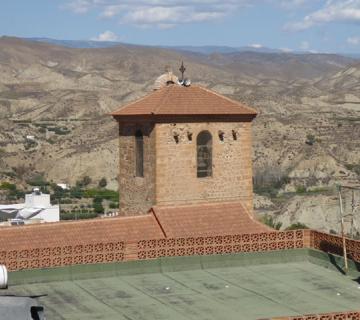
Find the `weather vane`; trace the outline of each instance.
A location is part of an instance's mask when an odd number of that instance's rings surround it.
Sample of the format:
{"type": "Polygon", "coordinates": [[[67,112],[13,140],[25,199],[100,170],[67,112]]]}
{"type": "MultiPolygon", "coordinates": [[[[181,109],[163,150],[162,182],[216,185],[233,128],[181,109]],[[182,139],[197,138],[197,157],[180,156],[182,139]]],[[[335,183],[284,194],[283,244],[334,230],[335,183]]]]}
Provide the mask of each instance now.
{"type": "Polygon", "coordinates": [[[185,80],[184,79],[184,74],[186,70],[185,66],[184,65],[183,60],[182,63],[179,69],[180,73],[181,71],[182,76],[181,81],[185,80]]]}

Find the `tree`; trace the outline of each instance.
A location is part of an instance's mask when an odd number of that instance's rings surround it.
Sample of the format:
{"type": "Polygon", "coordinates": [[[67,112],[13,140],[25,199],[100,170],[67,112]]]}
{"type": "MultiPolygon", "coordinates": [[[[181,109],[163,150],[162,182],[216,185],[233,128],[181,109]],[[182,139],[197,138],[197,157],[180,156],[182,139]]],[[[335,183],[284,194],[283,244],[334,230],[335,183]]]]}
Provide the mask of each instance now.
{"type": "Polygon", "coordinates": [[[107,185],[107,181],[105,177],[104,176],[101,180],[100,178],[99,184],[98,184],[100,188],[105,188],[107,185]]]}
{"type": "Polygon", "coordinates": [[[286,231],[290,230],[305,229],[309,229],[309,227],[304,224],[300,222],[296,222],[298,223],[294,223],[290,225],[290,226],[285,229],[286,231]]]}
{"type": "Polygon", "coordinates": [[[86,186],[90,184],[92,180],[91,179],[89,176],[85,176],[82,181],[84,186],[86,186]]]}
{"type": "Polygon", "coordinates": [[[99,197],[95,197],[93,200],[93,208],[96,213],[104,213],[104,208],[102,204],[103,199],[99,197]]]}
{"type": "Polygon", "coordinates": [[[273,217],[267,214],[260,218],[261,222],[276,230],[280,230],[282,223],[280,222],[275,222],[273,217]]]}
{"type": "Polygon", "coordinates": [[[316,139],[314,135],[312,134],[307,134],[305,143],[311,146],[315,143],[316,139]]]}
{"type": "Polygon", "coordinates": [[[70,192],[70,196],[73,198],[81,199],[83,196],[83,192],[79,186],[77,186],[72,188],[71,188],[70,192]]]}
{"type": "Polygon", "coordinates": [[[88,176],[84,176],[82,179],[76,182],[76,185],[81,188],[84,187],[88,186],[92,181],[90,177],[88,176]]]}

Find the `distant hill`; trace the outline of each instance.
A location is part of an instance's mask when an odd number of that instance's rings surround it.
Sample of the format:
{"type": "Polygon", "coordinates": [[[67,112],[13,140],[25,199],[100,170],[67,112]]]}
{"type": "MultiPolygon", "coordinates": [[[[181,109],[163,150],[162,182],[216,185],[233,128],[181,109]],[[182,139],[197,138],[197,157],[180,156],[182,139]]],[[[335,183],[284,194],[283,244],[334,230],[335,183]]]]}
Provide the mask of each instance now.
{"type": "MultiPolygon", "coordinates": [[[[255,183],[273,181],[270,185],[256,187],[258,192],[275,195],[277,191],[286,192],[286,197],[275,198],[273,205],[267,201],[257,205],[269,205],[277,213],[282,212],[282,206],[291,213],[301,211],[301,206],[307,205],[309,228],[322,226],[310,224],[320,219],[313,219],[312,210],[315,205],[320,211],[315,192],[308,202],[306,194],[301,193],[301,201],[291,203],[291,195],[306,188],[321,190],[340,182],[347,183],[359,179],[360,147],[360,68],[358,59],[332,54],[300,54],[277,52],[233,51],[229,48],[209,47],[202,53],[182,47],[168,48],[132,45],[121,43],[79,42],[62,43],[58,41],[28,40],[11,37],[0,37],[0,181],[11,181],[21,185],[35,173],[43,173],[48,181],[69,183],[74,185],[77,180],[87,175],[96,183],[103,177],[107,178],[109,188],[117,188],[118,160],[117,123],[107,114],[122,105],[151,92],[155,80],[169,64],[177,75],[182,60],[186,67],[186,76],[196,83],[254,107],[259,113],[253,125],[253,159],[255,183]],[[29,135],[34,136],[36,143],[25,139],[29,135]]],[[[331,219],[326,210],[318,216],[331,219]]],[[[323,204],[330,200],[327,195],[323,195],[323,204]]]]}
{"type": "Polygon", "coordinates": [[[60,40],[48,38],[23,38],[26,40],[41,42],[49,43],[51,44],[58,45],[71,48],[104,48],[113,47],[118,45],[121,44],[120,42],[104,41],[80,40],[60,40]]]}
{"type": "MultiPolygon", "coordinates": [[[[237,47],[227,46],[206,45],[202,46],[195,46],[186,45],[182,46],[156,46],[160,48],[171,49],[179,51],[191,52],[206,55],[217,53],[223,54],[249,52],[266,53],[276,53],[283,54],[281,53],[294,54],[311,54],[311,52],[303,51],[296,51],[288,52],[288,51],[279,49],[264,47],[260,45],[246,46],[237,47]]],[[[138,45],[115,41],[105,41],[83,40],[61,40],[49,38],[44,38],[34,37],[32,38],[23,38],[26,40],[49,43],[52,44],[72,48],[107,48],[121,45],[130,46],[138,46],[145,47],[145,45],[138,45]]],[[[337,53],[335,54],[355,59],[360,59],[360,53],[337,53]]]]}
{"type": "MultiPolygon", "coordinates": [[[[262,47],[245,46],[243,47],[219,46],[158,46],[158,47],[177,50],[182,51],[187,51],[191,52],[204,54],[221,53],[244,52],[248,51],[255,52],[274,53],[278,53],[282,52],[281,50],[262,47]]],[[[82,40],[61,40],[49,38],[38,38],[23,38],[26,40],[42,42],[63,46],[71,48],[105,48],[112,47],[120,45],[133,46],[137,45],[114,41],[104,41],[82,40]]]]}

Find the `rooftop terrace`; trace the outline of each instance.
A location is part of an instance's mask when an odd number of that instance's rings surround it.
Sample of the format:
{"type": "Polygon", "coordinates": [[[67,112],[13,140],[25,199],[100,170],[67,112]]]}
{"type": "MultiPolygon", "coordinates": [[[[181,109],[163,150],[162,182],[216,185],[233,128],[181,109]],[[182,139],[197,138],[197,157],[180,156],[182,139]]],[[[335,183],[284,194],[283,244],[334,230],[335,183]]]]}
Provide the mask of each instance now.
{"type": "Polygon", "coordinates": [[[345,276],[340,271],[343,265],[342,259],[314,249],[294,249],[268,252],[254,252],[223,255],[180,257],[171,257],[149,260],[103,264],[70,266],[50,269],[18,271],[10,273],[10,288],[6,294],[39,295],[39,303],[45,306],[46,316],[50,319],[125,319],[129,320],[152,319],[208,319],[226,319],[247,320],[314,313],[325,313],[355,310],[360,310],[360,274],[355,263],[351,261],[349,274],[345,276]]]}

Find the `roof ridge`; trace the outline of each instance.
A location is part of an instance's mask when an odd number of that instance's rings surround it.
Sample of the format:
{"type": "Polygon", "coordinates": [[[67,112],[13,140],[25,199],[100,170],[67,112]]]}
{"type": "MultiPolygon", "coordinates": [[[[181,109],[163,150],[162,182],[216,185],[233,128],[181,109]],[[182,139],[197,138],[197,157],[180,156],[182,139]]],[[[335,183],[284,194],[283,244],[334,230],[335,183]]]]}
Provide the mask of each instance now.
{"type": "Polygon", "coordinates": [[[126,108],[130,107],[135,104],[140,102],[145,99],[155,94],[161,90],[163,88],[161,88],[157,90],[153,90],[153,91],[149,93],[145,93],[145,95],[139,98],[124,105],[114,111],[110,112],[109,115],[117,115],[117,113],[126,108]]]}
{"type": "Polygon", "coordinates": [[[210,202],[194,203],[186,204],[168,205],[156,205],[151,208],[153,208],[158,209],[156,208],[162,209],[166,208],[170,208],[177,207],[175,208],[182,207],[189,207],[208,206],[213,206],[222,205],[220,206],[231,205],[241,203],[240,201],[218,201],[214,202],[210,202]]]}
{"type": "Polygon", "coordinates": [[[243,209],[247,215],[250,220],[256,224],[271,231],[278,231],[274,229],[265,224],[262,223],[256,219],[255,218],[253,215],[251,215],[247,208],[240,202],[239,205],[240,203],[240,205],[243,209]]]}
{"type": "MultiPolygon", "coordinates": [[[[158,106],[155,107],[154,114],[157,114],[160,109],[161,105],[160,101],[161,102],[165,100],[165,98],[167,98],[169,94],[169,93],[172,88],[173,85],[171,85],[165,93],[165,95],[164,93],[159,101],[158,106]]],[[[167,87],[162,87],[164,88],[160,88],[160,90],[165,88],[167,87]]]]}
{"type": "Polygon", "coordinates": [[[28,229],[35,228],[55,227],[64,226],[76,225],[91,224],[102,222],[106,223],[114,221],[125,220],[127,221],[141,218],[152,217],[152,215],[150,214],[138,214],[140,215],[128,216],[119,216],[103,218],[98,218],[78,220],[67,220],[69,221],[62,220],[55,222],[38,223],[21,225],[15,227],[13,226],[5,226],[1,227],[1,230],[7,230],[16,228],[17,229],[24,228],[28,229]]]}

